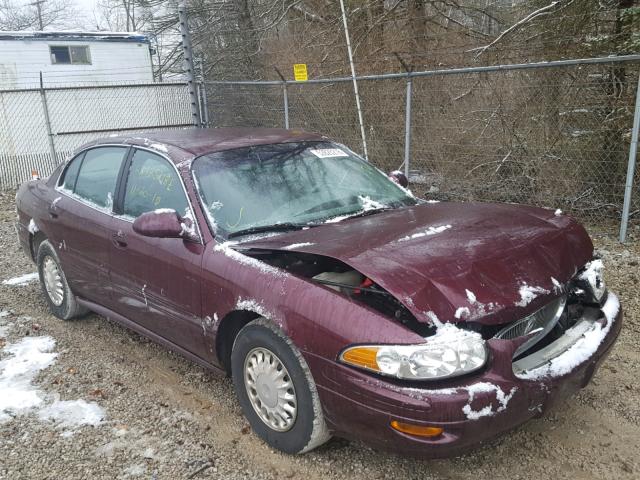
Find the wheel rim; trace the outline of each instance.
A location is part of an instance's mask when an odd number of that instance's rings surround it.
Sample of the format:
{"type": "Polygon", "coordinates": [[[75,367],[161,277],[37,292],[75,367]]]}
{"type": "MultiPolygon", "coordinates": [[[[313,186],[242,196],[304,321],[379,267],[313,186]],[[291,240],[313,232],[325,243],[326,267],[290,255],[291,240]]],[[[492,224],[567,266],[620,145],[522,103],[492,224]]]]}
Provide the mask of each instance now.
{"type": "Polygon", "coordinates": [[[47,256],[44,261],[43,266],[43,277],[45,288],[50,300],[55,306],[59,306],[62,304],[64,297],[64,290],[61,273],[57,264],[51,257],[47,256]]]}
{"type": "Polygon", "coordinates": [[[245,358],[244,367],[244,381],[247,394],[252,406],[259,417],[267,426],[276,431],[283,432],[290,430],[294,425],[297,414],[297,400],[294,386],[287,369],[278,357],[268,349],[260,347],[250,351],[245,358]]]}

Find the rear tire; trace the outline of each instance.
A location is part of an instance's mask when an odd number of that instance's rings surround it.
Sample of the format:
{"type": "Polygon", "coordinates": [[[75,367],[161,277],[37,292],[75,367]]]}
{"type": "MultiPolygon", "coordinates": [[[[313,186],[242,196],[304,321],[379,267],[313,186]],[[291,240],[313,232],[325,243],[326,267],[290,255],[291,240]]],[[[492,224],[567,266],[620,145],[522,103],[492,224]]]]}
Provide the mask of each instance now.
{"type": "Polygon", "coordinates": [[[331,437],[325,422],[316,387],[306,362],[299,351],[279,329],[263,318],[259,318],[242,328],[235,339],[231,355],[232,377],[239,403],[254,432],[269,445],[274,448],[289,454],[302,454],[324,444],[331,437]]]}
{"type": "Polygon", "coordinates": [[[49,241],[45,239],[39,244],[36,261],[42,290],[50,310],[58,318],[65,320],[71,319],[87,313],[87,309],[79,305],[75,296],[69,286],[55,250],[49,241]]]}

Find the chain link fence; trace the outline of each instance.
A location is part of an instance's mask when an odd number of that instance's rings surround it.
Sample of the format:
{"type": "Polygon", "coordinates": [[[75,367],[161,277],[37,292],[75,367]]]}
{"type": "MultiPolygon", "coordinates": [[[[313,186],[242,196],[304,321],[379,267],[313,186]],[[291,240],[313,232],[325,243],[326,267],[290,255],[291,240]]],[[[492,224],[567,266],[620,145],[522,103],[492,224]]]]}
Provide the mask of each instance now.
{"type": "MultiPolygon", "coordinates": [[[[640,72],[640,55],[620,58],[605,58],[523,65],[509,65],[359,77],[359,83],[369,160],[385,171],[406,168],[413,191],[418,195],[441,200],[516,202],[561,209],[585,221],[607,225],[620,221],[623,209],[636,96],[640,72]],[[407,118],[407,84],[411,83],[410,114],[407,118]]],[[[283,127],[287,112],[289,126],[322,133],[362,153],[363,149],[351,77],[310,81],[207,82],[209,116],[212,126],[250,126],[283,127]],[[285,113],[284,94],[286,88],[288,105],[285,113]]],[[[637,223],[640,218],[640,172],[635,172],[629,213],[630,220],[637,223]]]]}
{"type": "Polygon", "coordinates": [[[154,130],[181,128],[193,126],[189,94],[185,83],[155,83],[150,84],[101,85],[83,86],[61,86],[32,89],[0,91],[0,188],[13,188],[30,177],[32,170],[37,170],[43,176],[48,174],[79,146],[97,138],[154,130]]]}

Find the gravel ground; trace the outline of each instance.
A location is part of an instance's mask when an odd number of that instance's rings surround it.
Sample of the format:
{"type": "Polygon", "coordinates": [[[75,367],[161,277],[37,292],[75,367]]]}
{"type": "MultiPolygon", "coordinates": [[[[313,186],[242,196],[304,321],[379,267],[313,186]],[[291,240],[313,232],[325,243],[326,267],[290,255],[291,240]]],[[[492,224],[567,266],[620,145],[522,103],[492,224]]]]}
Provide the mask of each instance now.
{"type": "MultiPolygon", "coordinates": [[[[335,439],[319,449],[304,456],[286,456],[268,448],[252,434],[241,414],[229,380],[206,371],[188,361],[95,314],[76,321],[62,322],[49,314],[37,283],[21,286],[0,285],[0,311],[10,311],[0,322],[13,326],[0,344],[15,342],[24,336],[48,335],[56,339],[57,362],[40,373],[34,383],[51,398],[97,402],[106,412],[106,419],[98,427],[84,426],[69,435],[58,425],[40,420],[30,413],[0,424],[0,479],[152,478],[165,479],[189,478],[316,479],[332,478],[475,479],[481,476],[498,479],[549,478],[594,479],[640,478],[640,387],[635,379],[640,367],[640,297],[636,291],[640,275],[640,235],[636,229],[631,243],[621,247],[611,235],[594,233],[594,240],[608,267],[608,285],[619,294],[627,318],[619,340],[610,357],[588,387],[547,414],[465,456],[444,460],[424,461],[378,452],[360,444],[335,439]]],[[[36,270],[19,250],[13,226],[14,216],[13,193],[0,193],[0,281],[36,270]]]]}

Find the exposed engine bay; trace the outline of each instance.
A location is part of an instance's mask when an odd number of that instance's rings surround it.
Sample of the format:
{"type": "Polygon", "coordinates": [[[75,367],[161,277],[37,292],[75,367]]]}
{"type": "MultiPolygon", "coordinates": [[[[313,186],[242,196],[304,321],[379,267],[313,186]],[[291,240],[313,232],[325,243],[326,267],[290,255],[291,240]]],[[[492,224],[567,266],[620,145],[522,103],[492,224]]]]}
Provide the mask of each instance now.
{"type": "Polygon", "coordinates": [[[425,337],[431,335],[436,331],[434,326],[419,322],[411,312],[399,301],[392,295],[369,278],[363,275],[341,261],[329,257],[297,252],[250,249],[241,252],[276,267],[326,286],[346,296],[355,301],[359,302],[388,317],[395,319],[415,332],[425,337]]]}
{"type": "MultiPolygon", "coordinates": [[[[314,281],[401,323],[424,338],[435,334],[436,326],[418,321],[412,313],[398,300],[391,294],[372,280],[339,260],[319,255],[290,251],[252,249],[241,252],[275,267],[314,281]]],[[[486,325],[472,321],[455,323],[458,328],[480,333],[485,340],[496,338],[504,339],[527,338],[514,354],[514,362],[545,348],[559,339],[582,318],[587,317],[592,318],[597,317],[600,306],[589,298],[588,290],[578,274],[565,285],[560,286],[557,292],[560,295],[548,304],[526,317],[502,325],[486,325]]]]}

